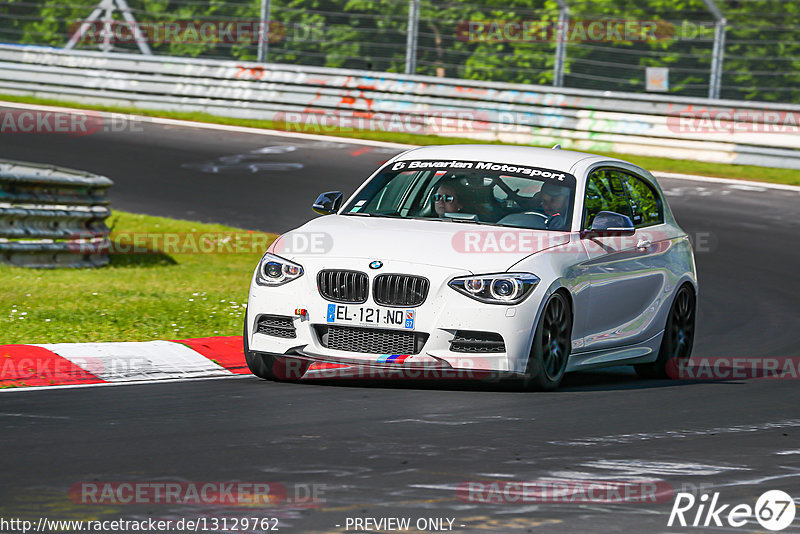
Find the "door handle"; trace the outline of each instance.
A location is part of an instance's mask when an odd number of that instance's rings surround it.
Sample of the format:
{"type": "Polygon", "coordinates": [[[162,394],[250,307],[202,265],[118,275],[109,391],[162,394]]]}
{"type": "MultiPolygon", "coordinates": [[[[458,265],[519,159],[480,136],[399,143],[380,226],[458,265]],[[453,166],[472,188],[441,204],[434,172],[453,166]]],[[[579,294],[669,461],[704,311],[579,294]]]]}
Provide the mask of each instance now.
{"type": "Polygon", "coordinates": [[[645,250],[649,248],[652,244],[652,242],[651,241],[646,239],[641,239],[637,244],[636,248],[640,250],[645,250]]]}

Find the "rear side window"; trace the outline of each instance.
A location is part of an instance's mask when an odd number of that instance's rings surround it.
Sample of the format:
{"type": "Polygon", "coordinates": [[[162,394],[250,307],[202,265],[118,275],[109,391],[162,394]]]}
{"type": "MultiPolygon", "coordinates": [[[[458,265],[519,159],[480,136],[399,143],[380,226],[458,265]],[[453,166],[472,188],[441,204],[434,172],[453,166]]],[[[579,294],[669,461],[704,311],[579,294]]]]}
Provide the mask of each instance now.
{"type": "Polygon", "coordinates": [[[596,215],[601,211],[609,211],[632,217],[631,207],[628,201],[622,179],[618,173],[611,169],[596,169],[589,177],[587,181],[586,197],[584,204],[584,229],[589,229],[596,215]]]}
{"type": "Polygon", "coordinates": [[[635,176],[625,173],[619,173],[622,179],[631,207],[633,215],[632,220],[636,228],[663,223],[663,208],[658,193],[645,181],[635,176]]]}

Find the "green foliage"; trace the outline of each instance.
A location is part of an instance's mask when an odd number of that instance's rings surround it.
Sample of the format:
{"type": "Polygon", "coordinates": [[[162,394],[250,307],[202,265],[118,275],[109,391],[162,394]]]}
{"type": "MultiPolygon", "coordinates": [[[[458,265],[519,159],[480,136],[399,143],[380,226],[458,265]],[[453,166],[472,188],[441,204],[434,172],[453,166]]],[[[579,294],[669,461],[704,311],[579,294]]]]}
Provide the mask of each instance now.
{"type": "MultiPolygon", "coordinates": [[[[264,248],[247,246],[233,253],[188,253],[176,254],[158,253],[159,247],[147,254],[112,254],[110,266],[95,269],[69,269],[41,270],[0,265],[0,344],[112,341],[146,341],[156,339],[178,339],[216,335],[240,335],[250,278],[267,244],[275,238],[274,234],[246,234],[254,236],[252,243],[265,243],[264,248]]],[[[208,224],[115,211],[113,216],[114,236],[161,236],[159,243],[164,243],[167,236],[185,236],[201,233],[236,236],[246,231],[215,224],[208,224]]],[[[189,252],[190,246],[173,249],[189,252]]]]}
{"type": "MultiPolygon", "coordinates": [[[[565,83],[567,87],[627,91],[645,91],[645,68],[651,66],[670,67],[670,92],[688,96],[707,96],[715,22],[702,0],[568,0],[572,24],[597,20],[654,22],[667,34],[660,39],[568,40],[566,46],[565,83]]],[[[420,0],[417,64],[418,74],[534,84],[552,84],[556,44],[554,38],[508,39],[497,33],[494,39],[470,39],[465,31],[470,21],[501,24],[505,21],[557,23],[559,10],[556,0],[420,0]]],[[[268,60],[272,62],[396,72],[404,71],[409,0],[271,0],[272,21],[268,60]]],[[[715,0],[728,21],[726,40],[722,98],[800,103],[800,2],[765,0],[715,0]]],[[[64,46],[78,21],[87,19],[99,0],[43,0],[37,3],[26,0],[7,0],[0,5],[0,41],[64,46]]],[[[218,21],[258,21],[261,0],[127,0],[139,22],[218,21]]],[[[158,42],[150,44],[156,54],[256,60],[258,46],[254,39],[237,42],[158,42]]],[[[119,50],[137,50],[131,42],[115,46],[119,50]]],[[[81,43],[78,48],[96,48],[94,43],[81,43]]]]}

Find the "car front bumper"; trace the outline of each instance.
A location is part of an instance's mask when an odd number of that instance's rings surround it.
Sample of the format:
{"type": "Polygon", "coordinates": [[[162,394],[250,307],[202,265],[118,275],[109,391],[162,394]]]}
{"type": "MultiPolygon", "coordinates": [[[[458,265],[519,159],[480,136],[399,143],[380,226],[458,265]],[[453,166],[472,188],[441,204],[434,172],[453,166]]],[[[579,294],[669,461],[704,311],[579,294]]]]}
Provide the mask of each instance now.
{"type": "MultiPolygon", "coordinates": [[[[316,276],[319,269],[306,267],[306,273],[296,280],[277,287],[261,286],[252,281],[247,310],[246,333],[251,351],[276,355],[287,355],[315,361],[349,365],[412,369],[480,370],[519,373],[525,371],[533,332],[545,288],[540,285],[522,302],[516,305],[487,304],[471,299],[446,285],[454,277],[473,274],[467,271],[445,268],[399,262],[388,262],[382,272],[415,274],[424,276],[431,281],[427,299],[419,306],[411,308],[390,308],[415,312],[413,329],[349,323],[344,326],[357,328],[388,329],[427,334],[427,339],[418,353],[401,355],[357,352],[338,350],[324,346],[319,334],[319,327],[338,323],[329,322],[329,302],[319,294],[316,276]],[[497,333],[502,336],[505,350],[501,352],[462,352],[450,350],[456,331],[471,331],[497,333]],[[295,337],[288,338],[256,332],[257,321],[263,314],[290,317],[295,330],[295,337]],[[305,315],[295,314],[298,309],[307,310],[305,315]]],[[[352,269],[352,261],[337,261],[326,258],[325,269],[352,269]]],[[[358,306],[388,309],[375,303],[370,292],[367,302],[358,306]]],[[[379,273],[368,272],[371,287],[373,277],[379,273]]]]}

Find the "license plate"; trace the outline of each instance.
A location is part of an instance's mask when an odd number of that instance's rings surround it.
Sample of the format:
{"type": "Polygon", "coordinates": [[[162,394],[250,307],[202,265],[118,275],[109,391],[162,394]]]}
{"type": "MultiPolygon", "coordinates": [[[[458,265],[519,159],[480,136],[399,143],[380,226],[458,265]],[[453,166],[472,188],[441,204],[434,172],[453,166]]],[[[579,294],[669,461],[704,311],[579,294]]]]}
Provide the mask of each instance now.
{"type": "Polygon", "coordinates": [[[368,325],[374,325],[407,329],[414,329],[414,326],[416,317],[415,310],[393,309],[346,305],[329,304],[327,310],[327,323],[348,323],[368,325]]]}

